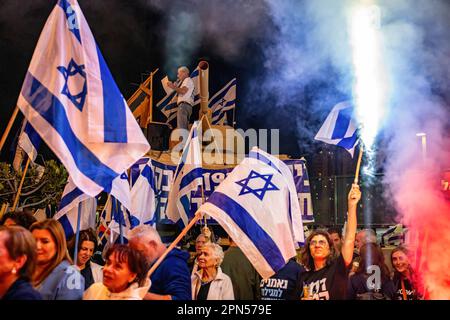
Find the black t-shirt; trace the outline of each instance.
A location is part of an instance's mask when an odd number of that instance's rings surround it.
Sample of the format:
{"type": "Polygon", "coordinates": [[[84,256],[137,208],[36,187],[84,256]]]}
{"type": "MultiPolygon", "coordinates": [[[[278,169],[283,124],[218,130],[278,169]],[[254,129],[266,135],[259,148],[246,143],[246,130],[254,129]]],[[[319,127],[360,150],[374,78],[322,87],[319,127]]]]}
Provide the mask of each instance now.
{"type": "Polygon", "coordinates": [[[317,271],[308,271],[302,276],[302,280],[299,284],[299,288],[303,288],[304,285],[307,285],[309,289],[309,297],[315,300],[341,300],[346,299],[347,288],[349,268],[346,267],[342,255],[341,255],[329,265],[317,271]]]}
{"type": "Polygon", "coordinates": [[[347,292],[347,299],[352,300],[358,298],[358,295],[370,292],[378,292],[382,294],[389,299],[392,300],[394,297],[395,292],[394,285],[391,279],[388,278],[382,279],[381,287],[380,290],[373,289],[369,289],[368,286],[369,275],[362,273],[357,273],[349,278],[347,292]]]}
{"type": "Polygon", "coordinates": [[[302,289],[297,285],[301,281],[301,277],[305,269],[294,260],[290,259],[287,264],[274,275],[270,278],[265,280],[261,280],[260,284],[261,290],[261,300],[300,300],[302,289]]]}
{"type": "Polygon", "coordinates": [[[93,276],[91,266],[89,261],[88,261],[85,266],[85,268],[80,271],[81,275],[84,277],[85,281],[85,290],[87,289],[95,282],[93,276]]]}
{"type": "MultiPolygon", "coordinates": [[[[406,300],[419,300],[420,298],[418,295],[416,290],[410,280],[406,278],[403,278],[404,285],[406,293],[406,300]]],[[[395,294],[394,299],[397,300],[404,300],[403,295],[403,291],[401,281],[402,277],[396,274],[393,279],[394,284],[395,288],[395,294]]]]}
{"type": "Polygon", "coordinates": [[[211,281],[209,282],[204,284],[202,283],[198,292],[197,296],[197,300],[207,300],[207,298],[209,291],[211,283],[211,281]]]}

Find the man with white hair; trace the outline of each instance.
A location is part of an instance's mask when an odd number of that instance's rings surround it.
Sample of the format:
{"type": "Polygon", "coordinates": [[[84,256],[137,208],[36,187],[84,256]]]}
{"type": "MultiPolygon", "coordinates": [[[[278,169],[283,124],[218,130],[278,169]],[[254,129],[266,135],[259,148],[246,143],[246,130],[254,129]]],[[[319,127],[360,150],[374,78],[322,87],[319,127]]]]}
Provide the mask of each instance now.
{"type": "Polygon", "coordinates": [[[188,130],[189,120],[192,113],[192,107],[194,103],[194,84],[193,80],[189,77],[189,69],[185,66],[178,67],[177,78],[178,79],[176,83],[169,82],[167,83],[168,87],[176,91],[177,95],[177,103],[178,107],[177,116],[177,129],[184,129],[188,130]]]}
{"type": "Polygon", "coordinates": [[[356,271],[358,269],[360,260],[359,253],[363,245],[364,245],[368,243],[377,243],[377,239],[375,230],[370,229],[362,229],[356,234],[355,241],[355,248],[354,257],[352,263],[352,267],[349,275],[353,275],[356,271]]]}
{"type": "MultiPolygon", "coordinates": [[[[164,259],[151,276],[151,286],[149,291],[144,298],[144,300],[191,300],[192,296],[191,289],[191,281],[190,272],[187,263],[189,254],[176,248],[174,248],[164,259]]],[[[141,225],[131,230],[129,234],[129,245],[134,249],[139,251],[145,255],[152,266],[165,251],[166,247],[162,242],[158,232],[153,228],[147,225],[141,225]]]]}
{"type": "Polygon", "coordinates": [[[377,237],[375,231],[371,229],[364,229],[359,231],[356,235],[355,240],[355,246],[358,251],[358,254],[363,245],[367,243],[377,243],[377,237]]]}

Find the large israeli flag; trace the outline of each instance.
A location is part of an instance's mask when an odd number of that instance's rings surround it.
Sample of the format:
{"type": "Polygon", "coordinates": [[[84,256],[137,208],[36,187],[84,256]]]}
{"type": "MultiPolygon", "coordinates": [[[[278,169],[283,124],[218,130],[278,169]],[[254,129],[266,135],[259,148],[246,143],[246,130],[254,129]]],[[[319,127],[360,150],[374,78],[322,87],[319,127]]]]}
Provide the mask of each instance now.
{"type": "MultiPolygon", "coordinates": [[[[177,100],[177,95],[175,90],[171,90],[171,91],[167,93],[165,97],[158,102],[156,106],[167,118],[167,123],[175,119],[177,114],[178,109],[177,100]]],[[[199,87],[200,89],[199,80],[199,69],[197,68],[190,74],[190,78],[194,81],[194,105],[200,104],[200,100],[199,87]]]]}
{"type": "Polygon", "coordinates": [[[17,104],[27,120],[66,167],[76,186],[89,196],[95,196],[103,190],[109,193],[112,187],[113,180],[147,152],[150,147],[115,83],[76,0],[59,0],[49,17],[41,34],[23,84],[17,104]]]}
{"type": "Polygon", "coordinates": [[[198,131],[199,121],[197,121],[193,124],[181,156],[180,161],[175,171],[172,182],[172,186],[169,193],[167,206],[166,209],[166,216],[174,222],[178,222],[181,219],[182,224],[187,225],[189,221],[192,217],[190,213],[191,196],[191,192],[197,190],[199,186],[203,186],[203,181],[202,158],[198,131]]]}
{"type": "MultiPolygon", "coordinates": [[[[288,260],[296,255],[295,244],[296,240],[293,233],[292,216],[302,217],[298,206],[293,206],[294,201],[291,193],[295,186],[292,174],[287,167],[283,167],[281,162],[276,158],[253,148],[253,156],[244,159],[227,177],[210,196],[205,204],[200,207],[199,211],[212,217],[219,223],[238,245],[262,277],[269,278],[286,264],[288,260]]],[[[298,232],[303,233],[303,226],[298,232]]]]}
{"type": "Polygon", "coordinates": [[[227,111],[231,110],[235,108],[236,102],[236,77],[228,83],[210,99],[209,103],[209,107],[212,113],[212,124],[219,124],[223,125],[225,121],[226,117],[227,111]]]}
{"type": "Polygon", "coordinates": [[[333,108],[315,137],[315,140],[319,140],[329,144],[337,145],[346,149],[351,155],[353,157],[355,148],[359,141],[357,133],[358,125],[354,117],[354,107],[351,101],[346,101],[337,104],[333,108]]]}

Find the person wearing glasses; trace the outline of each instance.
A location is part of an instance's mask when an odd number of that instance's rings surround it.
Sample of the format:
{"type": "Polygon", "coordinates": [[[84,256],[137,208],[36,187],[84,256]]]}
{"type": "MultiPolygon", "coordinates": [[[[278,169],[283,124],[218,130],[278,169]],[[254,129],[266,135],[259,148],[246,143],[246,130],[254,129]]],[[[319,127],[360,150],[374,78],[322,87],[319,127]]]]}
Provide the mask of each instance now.
{"type": "Polygon", "coordinates": [[[356,212],[358,203],[361,197],[361,193],[358,185],[353,184],[348,196],[348,213],[346,230],[340,253],[338,255],[328,232],[320,230],[314,231],[309,235],[301,252],[301,261],[303,265],[307,270],[301,278],[298,285],[303,287],[303,300],[339,300],[346,299],[349,268],[352,262],[357,222],[356,212]]]}

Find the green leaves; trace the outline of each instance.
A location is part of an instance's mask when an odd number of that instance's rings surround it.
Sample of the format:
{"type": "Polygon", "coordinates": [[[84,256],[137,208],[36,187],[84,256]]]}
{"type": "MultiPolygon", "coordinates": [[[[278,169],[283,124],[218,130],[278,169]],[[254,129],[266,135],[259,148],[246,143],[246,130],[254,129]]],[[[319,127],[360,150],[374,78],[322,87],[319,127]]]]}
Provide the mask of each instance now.
{"type": "MultiPolygon", "coordinates": [[[[68,174],[63,165],[53,160],[45,161],[44,166],[36,164],[30,165],[26,174],[19,202],[18,209],[25,208],[35,209],[47,207],[48,205],[55,206],[60,202],[63,190],[68,178],[68,174]]],[[[0,203],[13,203],[23,173],[22,169],[17,172],[13,169],[11,165],[7,163],[0,162],[0,203]]]]}

